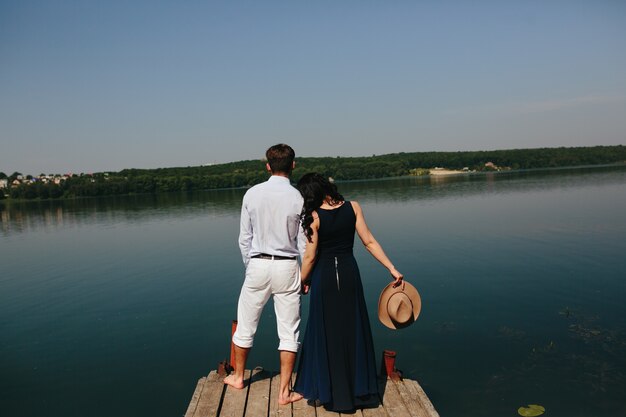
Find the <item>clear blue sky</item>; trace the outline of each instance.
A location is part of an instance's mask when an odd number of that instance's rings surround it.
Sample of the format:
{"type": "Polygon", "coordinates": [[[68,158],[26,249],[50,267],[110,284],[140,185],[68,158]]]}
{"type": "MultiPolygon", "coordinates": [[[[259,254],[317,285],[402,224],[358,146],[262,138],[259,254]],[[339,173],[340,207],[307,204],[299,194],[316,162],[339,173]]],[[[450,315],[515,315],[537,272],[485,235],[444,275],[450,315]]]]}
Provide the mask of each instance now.
{"type": "Polygon", "coordinates": [[[0,171],[30,173],[96,172],[134,167],[141,168],[183,166],[261,158],[268,146],[282,141],[291,144],[299,156],[357,156],[397,152],[469,150],[626,144],[626,1],[589,0],[585,1],[323,1],[10,1],[0,0],[0,171]]]}

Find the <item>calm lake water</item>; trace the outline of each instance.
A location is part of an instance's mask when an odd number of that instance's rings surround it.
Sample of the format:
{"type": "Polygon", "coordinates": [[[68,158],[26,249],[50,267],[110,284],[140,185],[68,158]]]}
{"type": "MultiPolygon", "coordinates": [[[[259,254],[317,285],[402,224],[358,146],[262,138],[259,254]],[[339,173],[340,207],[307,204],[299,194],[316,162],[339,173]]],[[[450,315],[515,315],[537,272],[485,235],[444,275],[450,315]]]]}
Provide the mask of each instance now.
{"type": "MultiPolygon", "coordinates": [[[[397,267],[421,293],[424,308],[416,324],[404,330],[391,331],[379,323],[375,314],[379,292],[390,281],[385,270],[370,257],[357,240],[356,256],[360,264],[377,352],[390,349],[398,351],[397,366],[408,377],[419,381],[442,416],[516,416],[519,406],[543,404],[549,416],[626,416],[626,166],[463,176],[442,179],[410,178],[338,184],[345,197],[360,202],[372,231],[397,267]]],[[[0,205],[0,414],[26,416],[183,416],[198,379],[229,356],[230,328],[244,271],[237,245],[239,210],[244,189],[194,193],[0,205]]],[[[248,365],[278,370],[273,309],[268,303],[248,365]]],[[[303,309],[305,319],[309,301],[305,296],[303,309]]]]}

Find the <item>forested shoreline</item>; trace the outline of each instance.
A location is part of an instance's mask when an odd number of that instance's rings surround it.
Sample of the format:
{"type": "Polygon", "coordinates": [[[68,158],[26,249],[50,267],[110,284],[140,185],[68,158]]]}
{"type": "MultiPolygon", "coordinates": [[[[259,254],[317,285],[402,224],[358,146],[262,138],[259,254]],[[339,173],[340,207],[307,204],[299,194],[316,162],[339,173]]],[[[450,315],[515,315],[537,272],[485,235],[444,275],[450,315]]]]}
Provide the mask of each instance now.
{"type": "MultiPolygon", "coordinates": [[[[427,174],[429,170],[438,167],[454,170],[484,171],[505,169],[511,170],[566,167],[626,163],[626,147],[622,145],[611,146],[543,148],[484,151],[426,152],[398,153],[365,157],[297,157],[297,167],[293,174],[294,181],[307,172],[316,171],[337,181],[382,178],[421,174],[427,174]]],[[[148,169],[125,169],[121,171],[66,176],[56,179],[51,176],[29,177],[22,181],[15,181],[23,175],[16,172],[9,176],[0,172],[0,180],[6,180],[7,187],[0,190],[0,199],[51,199],[199,190],[248,187],[266,180],[267,174],[263,160],[248,160],[207,166],[148,169]]]]}

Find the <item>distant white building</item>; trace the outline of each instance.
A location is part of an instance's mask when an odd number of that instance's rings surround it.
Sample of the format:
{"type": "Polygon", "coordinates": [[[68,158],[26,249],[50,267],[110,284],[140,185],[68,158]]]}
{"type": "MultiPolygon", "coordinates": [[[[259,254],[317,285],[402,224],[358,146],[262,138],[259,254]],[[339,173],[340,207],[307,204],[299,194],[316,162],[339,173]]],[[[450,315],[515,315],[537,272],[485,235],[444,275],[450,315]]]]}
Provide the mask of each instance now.
{"type": "Polygon", "coordinates": [[[0,179],[0,189],[5,188],[9,187],[8,186],[8,179],[0,179]]]}

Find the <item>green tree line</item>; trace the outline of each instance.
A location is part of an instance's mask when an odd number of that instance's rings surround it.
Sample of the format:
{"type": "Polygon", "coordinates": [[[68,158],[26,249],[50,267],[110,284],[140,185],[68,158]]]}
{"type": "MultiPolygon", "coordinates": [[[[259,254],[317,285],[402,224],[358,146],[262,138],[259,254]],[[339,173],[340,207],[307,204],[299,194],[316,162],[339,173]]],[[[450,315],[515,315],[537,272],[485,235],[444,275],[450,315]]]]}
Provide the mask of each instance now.
{"type": "MultiPolygon", "coordinates": [[[[304,173],[315,171],[338,180],[370,179],[408,175],[412,169],[426,169],[436,167],[452,169],[486,170],[485,164],[490,162],[497,166],[513,169],[532,169],[622,163],[626,163],[626,147],[622,145],[612,146],[544,148],[484,151],[428,152],[400,153],[362,157],[298,157],[293,179],[297,181],[304,173]]],[[[14,199],[37,199],[85,197],[214,189],[252,186],[267,179],[264,161],[259,160],[249,160],[208,166],[149,169],[125,169],[119,172],[99,173],[91,175],[75,175],[57,184],[38,181],[12,186],[4,190],[8,197],[14,199]]],[[[15,173],[10,177],[0,172],[0,178],[14,179],[15,173]]],[[[0,191],[0,199],[6,196],[0,191]]]]}

